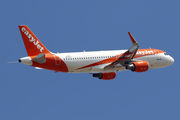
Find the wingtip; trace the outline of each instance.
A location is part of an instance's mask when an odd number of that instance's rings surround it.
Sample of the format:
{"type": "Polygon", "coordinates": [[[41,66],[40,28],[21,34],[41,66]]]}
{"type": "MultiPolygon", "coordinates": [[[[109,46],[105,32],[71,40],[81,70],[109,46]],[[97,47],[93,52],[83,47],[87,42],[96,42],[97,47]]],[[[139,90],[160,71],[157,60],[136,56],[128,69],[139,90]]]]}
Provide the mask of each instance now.
{"type": "Polygon", "coordinates": [[[137,43],[137,42],[133,36],[132,36],[130,32],[128,32],[129,35],[131,39],[132,43],[137,43]]]}

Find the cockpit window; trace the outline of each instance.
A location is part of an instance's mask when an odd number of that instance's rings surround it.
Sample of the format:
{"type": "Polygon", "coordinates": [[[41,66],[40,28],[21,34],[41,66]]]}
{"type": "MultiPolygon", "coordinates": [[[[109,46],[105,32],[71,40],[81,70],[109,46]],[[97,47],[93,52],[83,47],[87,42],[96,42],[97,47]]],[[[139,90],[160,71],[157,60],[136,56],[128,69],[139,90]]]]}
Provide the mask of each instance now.
{"type": "Polygon", "coordinates": [[[169,55],[166,53],[164,53],[164,55],[169,55]]]}

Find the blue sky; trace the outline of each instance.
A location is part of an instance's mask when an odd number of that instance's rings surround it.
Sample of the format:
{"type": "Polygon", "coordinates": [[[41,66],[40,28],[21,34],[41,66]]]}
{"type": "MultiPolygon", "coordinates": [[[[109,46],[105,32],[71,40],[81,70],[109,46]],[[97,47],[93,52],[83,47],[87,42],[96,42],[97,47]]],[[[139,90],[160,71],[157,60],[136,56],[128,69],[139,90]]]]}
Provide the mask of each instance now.
{"type": "Polygon", "coordinates": [[[141,0],[88,0],[56,0],[46,1],[34,0],[30,1],[18,0],[1,0],[0,4],[1,24],[0,30],[1,36],[0,52],[1,56],[0,62],[1,66],[0,69],[1,73],[0,78],[0,120],[37,120],[41,119],[46,120],[50,119],[55,120],[116,120],[120,119],[127,120],[157,120],[161,119],[166,120],[180,120],[180,94],[179,67],[178,59],[180,59],[178,50],[179,48],[180,17],[179,13],[180,9],[179,5],[180,1],[176,0],[153,0],[149,1],[141,0]],[[149,70],[144,73],[137,73],[129,71],[122,72],[118,72],[116,78],[110,81],[105,81],[94,78],[88,73],[73,74],[63,73],[56,73],[46,70],[37,70],[30,66],[18,63],[8,64],[6,62],[11,61],[15,61],[27,55],[18,27],[23,24],[29,26],[30,28],[48,49],[53,52],[68,52],[104,50],[111,50],[128,49],[132,44],[127,32],[130,31],[138,42],[141,48],[157,48],[165,51],[175,59],[175,63],[171,66],[165,68],[149,70]]]}

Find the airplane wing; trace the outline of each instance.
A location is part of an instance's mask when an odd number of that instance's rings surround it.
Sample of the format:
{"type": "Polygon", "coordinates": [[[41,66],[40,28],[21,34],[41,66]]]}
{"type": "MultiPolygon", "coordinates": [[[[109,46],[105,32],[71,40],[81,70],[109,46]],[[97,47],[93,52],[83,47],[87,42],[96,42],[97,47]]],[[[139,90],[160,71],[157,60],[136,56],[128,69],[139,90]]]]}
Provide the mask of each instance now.
{"type": "Polygon", "coordinates": [[[89,65],[84,66],[76,69],[76,70],[83,69],[83,68],[87,68],[87,67],[93,67],[92,69],[92,71],[98,71],[106,68],[111,67],[116,65],[119,64],[123,66],[126,66],[132,62],[132,60],[134,57],[139,47],[139,46],[136,40],[134,39],[134,37],[130,34],[130,32],[128,32],[129,35],[133,44],[128,50],[123,53],[119,55],[116,56],[119,57],[116,60],[114,58],[109,58],[102,61],[99,61],[100,62],[93,63],[89,65]],[[95,66],[94,68],[93,66],[95,66]],[[115,60],[115,61],[114,60],[115,60]]]}
{"type": "Polygon", "coordinates": [[[120,56],[117,60],[111,63],[110,66],[112,66],[116,65],[120,63],[122,65],[126,65],[130,63],[128,62],[132,62],[131,61],[134,57],[139,47],[138,43],[131,34],[132,33],[128,32],[129,35],[133,44],[132,45],[126,52],[121,55],[120,56]]]}

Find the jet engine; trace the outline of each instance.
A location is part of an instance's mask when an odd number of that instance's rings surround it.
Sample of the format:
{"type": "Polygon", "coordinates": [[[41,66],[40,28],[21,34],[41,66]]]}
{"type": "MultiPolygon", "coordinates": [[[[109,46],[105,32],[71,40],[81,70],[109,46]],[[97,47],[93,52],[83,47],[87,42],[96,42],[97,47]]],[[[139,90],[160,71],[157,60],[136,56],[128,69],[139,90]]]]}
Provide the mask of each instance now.
{"type": "Polygon", "coordinates": [[[148,70],[149,68],[149,63],[146,61],[135,61],[137,62],[133,62],[125,67],[127,68],[125,69],[128,69],[135,72],[144,72],[148,70]]]}
{"type": "Polygon", "coordinates": [[[115,78],[116,76],[116,72],[112,72],[108,73],[95,73],[94,72],[93,77],[96,77],[103,80],[111,80],[115,78]]]}

